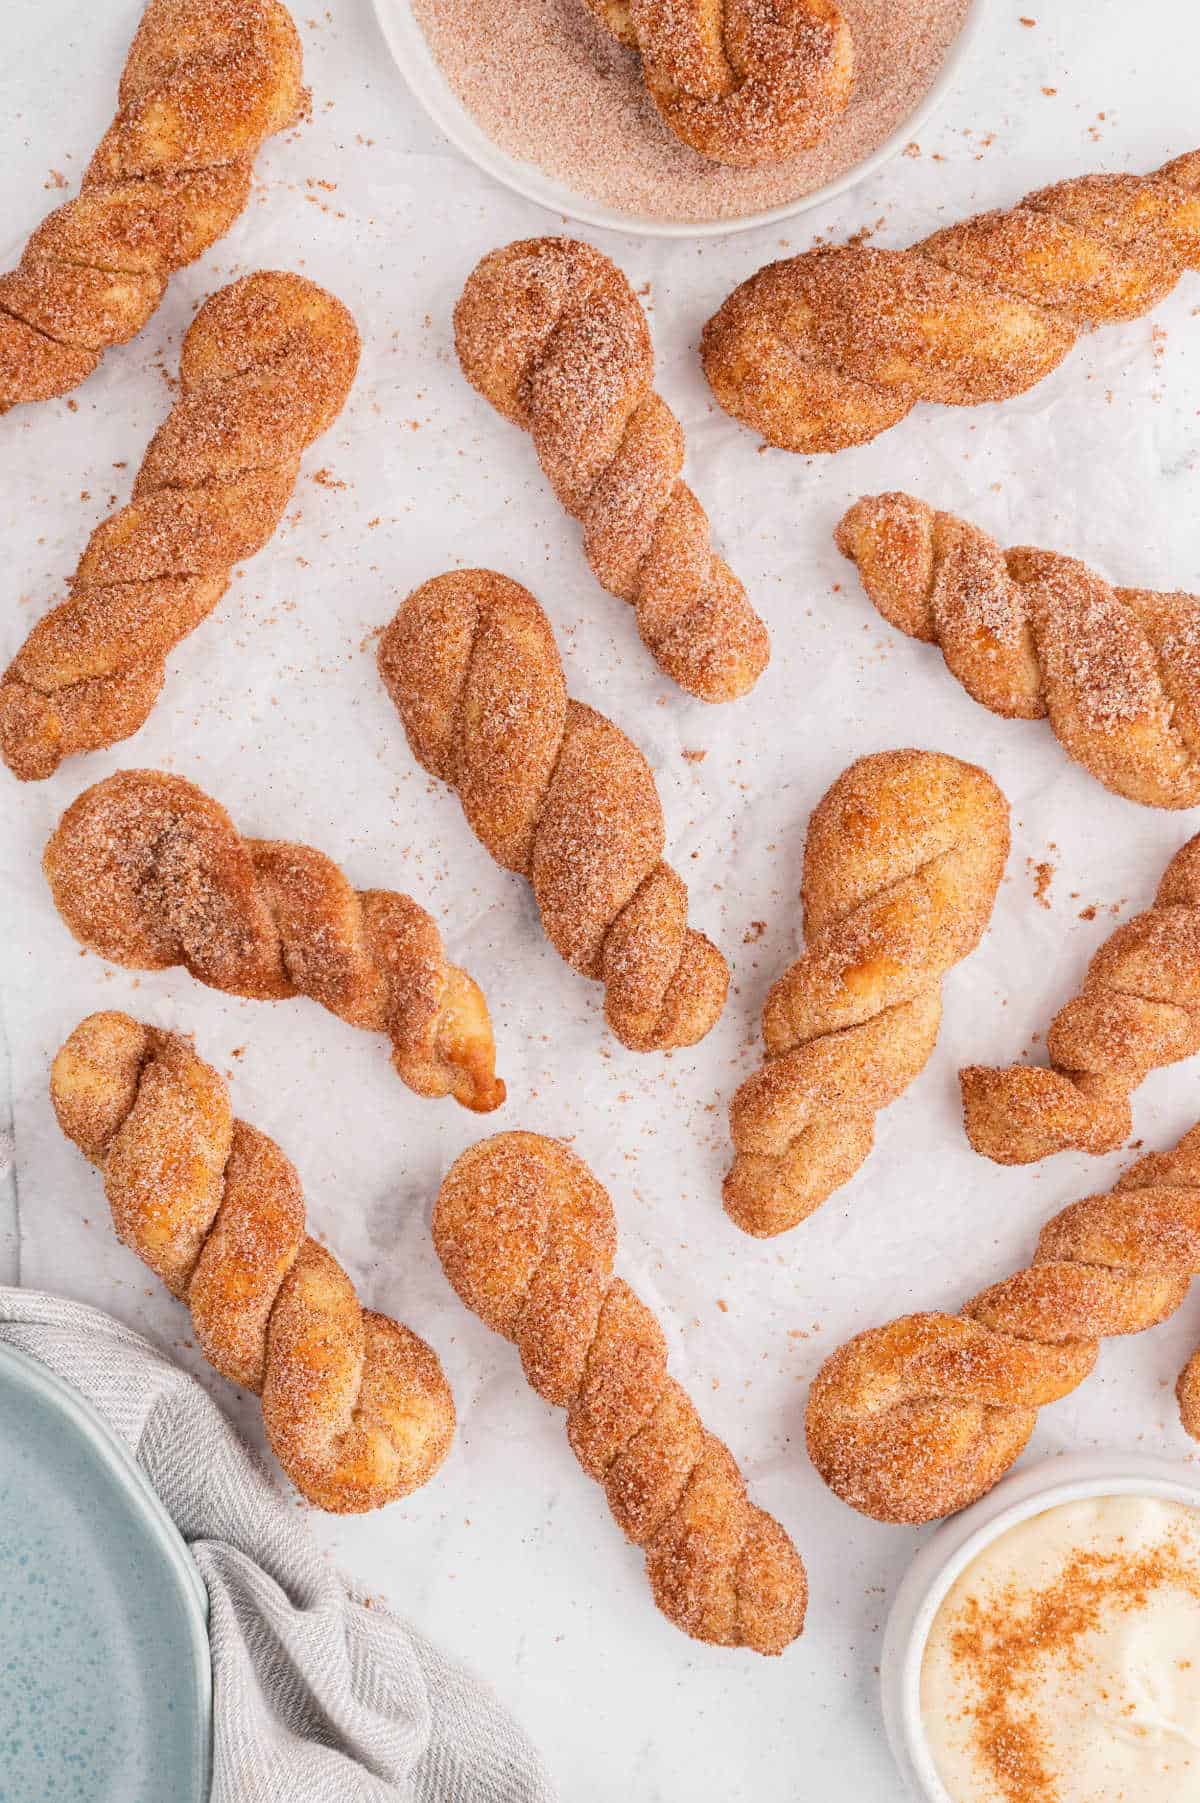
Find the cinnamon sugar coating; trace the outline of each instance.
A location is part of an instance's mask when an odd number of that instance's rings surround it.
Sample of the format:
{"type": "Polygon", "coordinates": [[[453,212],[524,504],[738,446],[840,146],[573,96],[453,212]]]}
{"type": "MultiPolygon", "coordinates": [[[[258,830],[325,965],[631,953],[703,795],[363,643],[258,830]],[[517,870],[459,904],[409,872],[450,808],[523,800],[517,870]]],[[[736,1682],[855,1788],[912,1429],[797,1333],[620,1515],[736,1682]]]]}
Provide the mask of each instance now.
{"type": "Polygon", "coordinates": [[[736,1091],[729,1113],[736,1158],[723,1184],[725,1210],[744,1231],[765,1238],[793,1228],[854,1175],[873,1147],[875,1113],[895,1100],[925,1067],[941,1024],[941,977],[975,948],[988,922],[1009,848],[1008,805],[984,770],[943,754],[903,749],[863,757],[841,774],[812,813],[806,844],[802,891],[806,948],[769,993],[762,1017],[766,1063],[736,1091]]]}
{"type": "Polygon", "coordinates": [[[666,1343],[656,1318],[612,1270],[617,1234],[610,1197],[585,1164],[559,1143],[532,1133],[508,1133],[477,1143],[454,1162],[441,1187],[433,1215],[433,1239],[448,1279],[467,1308],[518,1348],[526,1378],[541,1397],[566,1411],[568,1439],[583,1470],[604,1486],[611,1513],[630,1540],[643,1549],[656,1605],[693,1639],[780,1654],[802,1630],[807,1592],[803,1563],[779,1522],[750,1503],[730,1449],[705,1430],[689,1397],[667,1372],[666,1343]]]}
{"type": "Polygon", "coordinates": [[[130,502],[95,529],[72,580],[70,596],[36,624],[0,681],[0,755],[23,781],[48,777],[69,754],[103,747],[130,736],[144,723],[163,684],[166,655],[211,612],[227,587],[235,564],[259,551],[272,536],[292,492],[302,451],[335,419],[354,381],[360,341],[351,315],[337,299],[307,279],[289,273],[267,272],[247,276],[210,296],[182,341],[179,397],[147,449],[130,502]]]}
{"type": "Polygon", "coordinates": [[[812,251],[765,267],[734,290],[703,330],[702,354],[706,375],[721,406],[772,444],[808,454],[864,443],[904,418],[918,401],[960,406],[1000,401],[1028,390],[1058,365],[1085,330],[1147,313],[1189,269],[1200,267],[1200,150],[1145,176],[1093,174],[1032,193],[1016,207],[975,216],[902,251],[854,245],[812,251]]]}
{"type": "Polygon", "coordinates": [[[1190,1057],[1200,1049],[1200,838],[1199,834],[1181,846],[1166,869],[1152,907],[1121,925],[1092,957],[1079,993],[1058,1011],[1046,1037],[1050,1067],[1016,1065],[1000,1069],[971,1065],[960,1072],[966,1132],[975,1151],[1004,1164],[1028,1163],[1069,1148],[1099,1154],[1116,1149],[1132,1132],[1131,1093],[1152,1069],[1190,1057]]]}
{"type": "MultiPolygon", "coordinates": [[[[828,1359],[814,1380],[807,1408],[807,1447],[820,1474],[846,1503],[882,1521],[924,1522],[962,1508],[992,1487],[1018,1457],[1033,1431],[1038,1409],[1071,1393],[1092,1371],[1102,1337],[1144,1331],[1177,1310],[1200,1269],[1200,1126],[1193,1127],[1170,1153],[1143,1157],[1108,1193],[1073,1202],[1043,1228],[1033,1264],[977,1295],[959,1314],[913,1314],[855,1336],[828,1359]]],[[[1200,1354],[1181,1376],[1178,1392],[1186,1430],[1200,1437],[1200,1354]]]]}
{"type": "Polygon", "coordinates": [[[247,203],[254,157],[264,139],[295,123],[307,110],[299,40],[289,13],[277,0],[149,0],[121,76],[118,112],[88,166],[78,198],[57,209],[34,231],[16,269],[0,276],[0,409],[64,394],[89,376],[108,346],[130,340],[156,310],[173,271],[195,260],[227,231],[247,203]]]}
{"type": "Polygon", "coordinates": [[[836,544],[856,565],[869,598],[888,621],[912,637],[940,645],[948,667],[977,702],[1008,718],[1047,718],[1064,749],[1112,791],[1151,806],[1178,808],[1200,805],[1200,600],[1189,594],[1112,588],[1101,576],[1073,558],[1027,546],[1005,550],[978,528],[904,493],[889,493],[856,501],[836,528],[836,544]]]}
{"type": "Polygon", "coordinates": [[[305,1233],[305,1204],[297,1173],[275,1142],[232,1115],[227,1085],[218,1072],[199,1058],[188,1038],[145,1025],[120,1012],[91,1014],[76,1027],[53,1061],[50,1095],[62,1130],[101,1171],[116,1233],[190,1310],[197,1340],[207,1359],[222,1375],[260,1395],[269,1445],[293,1484],[316,1507],[340,1513],[379,1508],[428,1482],[449,1450],[455,1426],[454,1402],[435,1352],[410,1329],[361,1305],[347,1273],[330,1253],[305,1233]]]}
{"type": "Polygon", "coordinates": [[[351,1025],[390,1036],[393,1067],[414,1093],[433,1098],[451,1095],[471,1111],[488,1112],[504,1101],[505,1085],[495,1077],[492,1028],[483,995],[466,972],[449,963],[434,919],[407,896],[387,890],[355,891],[333,861],[307,845],[241,838],[226,812],[194,785],[177,776],[153,771],[122,771],[87,790],[68,808],[46,847],[43,865],[57,908],[75,937],[102,956],[135,970],[183,966],[201,982],[228,993],[270,1000],[306,995],[351,1025]]]}
{"type": "Polygon", "coordinates": [[[717,162],[743,167],[782,161],[820,142],[849,102],[854,76],[853,44],[847,21],[832,0],[720,0],[706,6],[701,0],[586,0],[594,13],[620,42],[640,53],[644,82],[665,124],[692,149],[717,162]]]}
{"type": "Polygon", "coordinates": [[[485,257],[470,276],[454,312],[455,342],[464,375],[499,412],[531,433],[540,463],[560,503],[583,524],[586,556],[606,590],[634,605],[640,636],[663,670],[687,691],[713,703],[733,699],[750,690],[769,660],[769,640],[738,579],[711,547],[708,517],[680,475],[684,456],[683,428],[653,387],[653,354],[644,312],[625,277],[612,261],[586,243],[564,238],[542,238],[514,243],[485,257]]]}
{"type": "Polygon", "coordinates": [[[545,932],[561,956],[579,973],[605,983],[605,1018],[623,1045],[637,1052],[694,1044],[722,1013],[729,973],[720,951],[702,934],[687,926],[687,886],[661,858],[665,838],[661,806],[651,770],[640,752],[612,721],[567,697],[564,673],[548,620],[530,592],[494,571],[453,571],[428,582],[408,597],[379,641],[379,671],[401,718],[412,752],[424,768],[457,790],[471,828],[497,862],[531,880],[545,932]]]}

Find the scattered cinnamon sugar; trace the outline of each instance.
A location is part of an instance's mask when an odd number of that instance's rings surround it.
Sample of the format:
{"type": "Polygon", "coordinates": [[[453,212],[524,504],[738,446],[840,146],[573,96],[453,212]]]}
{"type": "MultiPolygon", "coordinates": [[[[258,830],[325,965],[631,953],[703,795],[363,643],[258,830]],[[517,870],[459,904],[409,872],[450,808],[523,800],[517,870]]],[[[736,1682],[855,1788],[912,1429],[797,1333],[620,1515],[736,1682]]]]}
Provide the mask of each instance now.
{"type": "Polygon", "coordinates": [[[855,40],[857,75],[851,104],[822,143],[785,163],[745,170],[717,165],[687,148],[661,121],[642,80],[638,54],[624,47],[600,24],[583,0],[413,0],[414,13],[449,84],[478,125],[500,148],[590,199],[650,217],[697,221],[732,218],[785,204],[825,185],[862,161],[911,115],[930,87],[965,20],[970,0],[841,0],[855,40]]]}
{"type": "Polygon", "coordinates": [[[1039,906],[1049,910],[1051,906],[1049,892],[1055,873],[1055,866],[1049,861],[1036,862],[1030,858],[1026,858],[1026,869],[1033,878],[1034,896],[1039,906]]]}

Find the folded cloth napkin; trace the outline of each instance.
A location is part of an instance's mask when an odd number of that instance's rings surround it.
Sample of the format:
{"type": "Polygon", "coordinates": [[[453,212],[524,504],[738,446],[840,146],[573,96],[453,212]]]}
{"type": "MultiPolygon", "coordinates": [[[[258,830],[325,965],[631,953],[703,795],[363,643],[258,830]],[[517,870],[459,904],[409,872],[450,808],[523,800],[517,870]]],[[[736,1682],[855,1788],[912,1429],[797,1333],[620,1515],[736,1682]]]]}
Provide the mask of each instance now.
{"type": "Polygon", "coordinates": [[[530,1742],[485,1686],[399,1619],[356,1599],[337,1578],[307,1532],[201,1386],[145,1340],[98,1310],[41,1293],[0,1286],[0,1339],[37,1358],[79,1390],[130,1448],[187,1542],[207,1588],[214,1694],[212,1803],[553,1803],[554,1791],[530,1742]]]}

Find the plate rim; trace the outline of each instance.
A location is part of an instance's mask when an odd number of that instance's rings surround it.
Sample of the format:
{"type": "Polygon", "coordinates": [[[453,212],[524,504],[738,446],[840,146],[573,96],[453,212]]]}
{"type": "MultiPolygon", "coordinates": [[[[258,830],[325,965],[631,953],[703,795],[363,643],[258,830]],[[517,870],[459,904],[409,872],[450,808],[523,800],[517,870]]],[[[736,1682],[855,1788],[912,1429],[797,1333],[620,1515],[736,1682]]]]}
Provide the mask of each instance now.
{"type": "Polygon", "coordinates": [[[925,95],[874,151],[830,181],[778,206],[726,219],[694,221],[656,218],[624,211],[580,194],[494,144],[454,93],[414,15],[411,0],[372,0],[372,7],[389,52],[406,85],[433,124],[468,161],[502,185],[549,212],[592,228],[658,239],[713,238],[774,226],[835,199],[896,158],[942,103],[980,37],[985,19],[994,11],[991,0],[968,0],[965,18],[925,95]]]}
{"type": "Polygon", "coordinates": [[[97,1409],[81,1392],[37,1357],[0,1336],[0,1376],[8,1367],[17,1387],[31,1393],[68,1420],[127,1497],[133,1509],[164,1556],[164,1563],[182,1601],[192,1656],[196,1727],[192,1781],[194,1803],[207,1803],[211,1793],[213,1691],[207,1590],[182,1535],[129,1448],[120,1440],[97,1409]]]}

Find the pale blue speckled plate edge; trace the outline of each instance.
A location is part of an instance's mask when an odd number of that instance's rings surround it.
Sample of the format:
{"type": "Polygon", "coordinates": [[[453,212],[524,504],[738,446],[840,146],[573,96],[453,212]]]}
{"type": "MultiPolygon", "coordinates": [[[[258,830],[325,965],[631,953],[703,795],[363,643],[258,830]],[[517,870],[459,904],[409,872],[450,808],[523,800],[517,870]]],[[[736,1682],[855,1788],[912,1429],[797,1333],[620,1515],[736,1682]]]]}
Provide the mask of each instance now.
{"type": "Polygon", "coordinates": [[[205,1587],[184,1540],[130,1451],[115,1435],[92,1405],[77,1391],[38,1360],[0,1340],[0,1367],[21,1387],[67,1418],[128,1498],[150,1538],[162,1552],[167,1570],[176,1581],[191,1639],[193,1657],[195,1741],[191,1779],[194,1803],[208,1803],[210,1788],[212,1697],[211,1661],[207,1627],[208,1603],[205,1587]]]}

